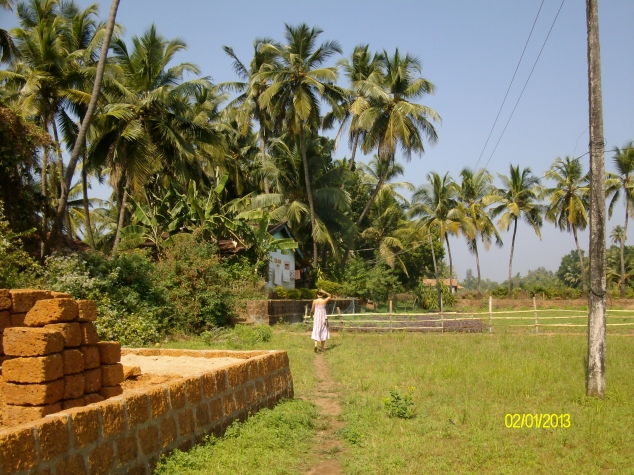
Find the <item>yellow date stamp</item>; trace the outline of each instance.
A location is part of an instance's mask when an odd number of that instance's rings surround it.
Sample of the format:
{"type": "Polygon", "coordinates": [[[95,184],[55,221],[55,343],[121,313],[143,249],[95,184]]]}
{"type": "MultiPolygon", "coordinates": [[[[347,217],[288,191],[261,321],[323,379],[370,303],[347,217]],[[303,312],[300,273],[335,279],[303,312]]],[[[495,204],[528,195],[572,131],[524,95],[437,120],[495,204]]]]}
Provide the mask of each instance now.
{"type": "Polygon", "coordinates": [[[522,414],[516,413],[514,414],[506,414],[504,419],[505,427],[511,429],[532,429],[530,428],[539,429],[569,428],[571,424],[570,414],[565,413],[561,414],[552,413],[552,414],[545,413],[535,414],[528,413],[522,414]]]}

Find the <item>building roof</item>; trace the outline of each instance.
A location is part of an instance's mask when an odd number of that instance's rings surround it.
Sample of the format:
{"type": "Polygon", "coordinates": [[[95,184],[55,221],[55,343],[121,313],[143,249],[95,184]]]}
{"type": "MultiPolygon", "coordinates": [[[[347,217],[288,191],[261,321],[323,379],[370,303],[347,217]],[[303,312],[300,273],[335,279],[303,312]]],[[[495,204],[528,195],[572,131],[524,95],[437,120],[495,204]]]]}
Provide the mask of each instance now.
{"type": "MultiPolygon", "coordinates": [[[[428,286],[435,286],[436,284],[436,280],[434,279],[422,279],[422,281],[423,285],[428,286]]],[[[465,288],[461,286],[460,286],[457,279],[451,279],[451,286],[460,289],[465,288]]],[[[450,286],[450,279],[442,279],[442,283],[448,287],[450,286]]]]}

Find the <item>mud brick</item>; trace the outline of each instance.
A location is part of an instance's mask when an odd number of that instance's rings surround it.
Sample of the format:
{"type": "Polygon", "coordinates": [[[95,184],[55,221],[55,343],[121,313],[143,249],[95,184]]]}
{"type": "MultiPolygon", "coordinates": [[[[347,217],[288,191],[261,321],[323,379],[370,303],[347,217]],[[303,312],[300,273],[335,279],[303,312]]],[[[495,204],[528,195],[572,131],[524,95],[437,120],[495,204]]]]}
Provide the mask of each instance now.
{"type": "Polygon", "coordinates": [[[104,401],[105,399],[104,397],[97,393],[92,393],[90,394],[86,394],[84,397],[86,404],[87,405],[92,404],[96,404],[104,401]]]}
{"type": "Polygon", "coordinates": [[[65,453],[70,449],[70,434],[67,416],[56,416],[45,419],[34,426],[38,433],[40,445],[40,451],[42,455],[42,460],[46,461],[65,453]]]}
{"type": "Polygon", "coordinates": [[[8,289],[0,289],[0,311],[7,310],[7,311],[11,309],[12,303],[11,297],[10,293],[8,289]]]}
{"type": "Polygon", "coordinates": [[[186,383],[186,388],[187,400],[189,404],[193,404],[201,400],[202,395],[201,394],[201,386],[200,377],[196,376],[197,377],[192,377],[187,379],[185,383],[186,383]]]}
{"type": "Polygon", "coordinates": [[[34,432],[30,426],[16,431],[6,431],[0,435],[0,444],[2,451],[0,459],[0,463],[3,473],[11,473],[33,469],[38,464],[34,432]]]}
{"type": "Polygon", "coordinates": [[[99,395],[107,399],[113,397],[119,396],[119,395],[123,394],[123,390],[122,386],[119,384],[117,385],[108,387],[102,386],[102,387],[98,392],[99,395]]]}
{"type": "Polygon", "coordinates": [[[5,403],[9,404],[31,406],[48,405],[53,404],[61,400],[64,392],[64,383],[63,378],[55,381],[37,384],[25,384],[5,383],[4,388],[4,395],[5,403]]]}
{"type": "Polygon", "coordinates": [[[92,345],[88,346],[80,346],[78,350],[82,352],[84,359],[84,370],[96,368],[100,366],[99,351],[97,345],[92,345]]]}
{"type": "Polygon", "coordinates": [[[24,322],[26,326],[33,327],[41,326],[53,323],[69,322],[75,320],[78,314],[78,308],[76,302],[72,299],[50,299],[37,301],[33,307],[28,311],[24,322]]]}
{"type": "Polygon", "coordinates": [[[174,417],[170,416],[161,421],[160,428],[160,436],[161,446],[164,448],[172,444],[176,440],[177,436],[177,432],[176,423],[174,417]]]}
{"type": "Polygon", "coordinates": [[[37,301],[43,300],[51,298],[50,293],[47,291],[32,289],[16,289],[9,291],[12,300],[11,313],[26,313],[32,308],[37,301]]]}
{"type": "Polygon", "coordinates": [[[113,444],[109,442],[107,443],[103,443],[92,450],[88,456],[89,473],[92,475],[105,475],[111,473],[115,461],[113,444]]]}
{"type": "Polygon", "coordinates": [[[146,394],[138,393],[126,397],[126,401],[128,412],[128,417],[130,428],[133,428],[149,419],[149,415],[148,399],[146,394]]]}
{"type": "Polygon", "coordinates": [[[137,437],[133,434],[132,436],[124,437],[117,440],[117,456],[119,465],[124,465],[129,462],[136,460],[138,453],[138,446],[137,437]]]}
{"type": "Polygon", "coordinates": [[[50,294],[52,298],[72,298],[72,295],[68,293],[63,292],[51,291],[50,290],[50,294]]]}
{"type": "Polygon", "coordinates": [[[64,343],[65,347],[79,347],[82,343],[82,334],[80,324],[76,322],[72,322],[70,323],[65,323],[49,324],[44,326],[44,328],[52,329],[61,332],[64,338],[64,343]]]}
{"type": "Polygon", "coordinates": [[[84,392],[86,394],[94,393],[98,392],[101,388],[102,375],[101,368],[100,367],[89,370],[85,370],[83,374],[85,379],[85,383],[84,392]]]}
{"type": "Polygon", "coordinates": [[[119,363],[121,359],[121,344],[118,342],[98,342],[98,346],[100,357],[100,361],[102,365],[108,365],[112,364],[119,363]]]}
{"type": "Polygon", "coordinates": [[[160,387],[150,391],[148,395],[150,402],[151,412],[152,418],[158,418],[164,414],[170,409],[169,404],[168,392],[164,387],[160,387]]]}
{"type": "Polygon", "coordinates": [[[26,313],[11,313],[10,316],[11,327],[26,327],[24,321],[26,317],[26,313]]]}
{"type": "Polygon", "coordinates": [[[3,406],[2,412],[3,420],[3,424],[7,426],[12,426],[22,424],[36,420],[57,412],[61,411],[62,407],[60,403],[40,406],[21,406],[8,404],[3,406]]]}
{"type": "Polygon", "coordinates": [[[84,355],[80,350],[76,349],[67,349],[61,352],[63,359],[63,366],[64,374],[70,374],[79,373],[84,371],[84,355]]]}
{"type": "Polygon", "coordinates": [[[117,364],[103,365],[101,366],[102,376],[101,382],[103,386],[109,386],[107,387],[115,386],[123,382],[124,380],[123,365],[119,363],[115,363],[117,364]]]}
{"type": "Polygon", "coordinates": [[[69,413],[71,421],[71,430],[74,443],[74,448],[77,449],[87,446],[95,442],[99,439],[99,409],[93,406],[91,407],[86,407],[70,410],[69,413]]]}
{"type": "Polygon", "coordinates": [[[102,425],[102,437],[104,439],[121,434],[126,431],[125,408],[124,403],[120,400],[116,400],[112,401],[106,401],[97,406],[101,413],[102,425]]]}
{"type": "Polygon", "coordinates": [[[84,373],[77,373],[75,374],[71,374],[64,376],[64,390],[63,399],[75,399],[83,396],[84,393],[85,383],[84,373]]]}
{"type": "Polygon", "coordinates": [[[141,370],[139,366],[125,366],[124,364],[123,368],[124,372],[124,379],[126,380],[132,378],[134,378],[141,375],[141,370]]]}
{"type": "Polygon", "coordinates": [[[72,408],[85,406],[86,404],[85,398],[83,396],[75,399],[70,399],[64,400],[61,402],[62,408],[62,410],[72,409],[72,408]]]}
{"type": "Polygon", "coordinates": [[[82,339],[81,341],[82,345],[97,345],[99,342],[99,338],[93,323],[91,322],[84,322],[80,323],[81,329],[81,335],[82,339]]]}
{"type": "Polygon", "coordinates": [[[57,353],[51,355],[42,357],[16,358],[8,361],[3,365],[2,372],[5,381],[20,383],[39,383],[56,380],[63,377],[63,359],[61,354],[57,353]]]}
{"type": "Polygon", "coordinates": [[[64,458],[57,464],[56,469],[56,474],[73,475],[87,475],[87,471],[83,455],[81,454],[78,454],[64,458]]]}
{"type": "Polygon", "coordinates": [[[7,328],[4,332],[3,342],[5,354],[13,356],[44,356],[53,353],[58,353],[63,350],[64,340],[60,332],[48,329],[40,328],[29,328],[21,327],[19,328],[7,328]]]}
{"type": "Polygon", "coordinates": [[[97,307],[95,301],[91,300],[77,300],[78,310],[79,312],[77,321],[82,322],[91,322],[97,320],[97,307]]]}
{"type": "Polygon", "coordinates": [[[180,409],[185,406],[186,402],[185,389],[185,384],[184,380],[180,380],[168,384],[171,405],[173,409],[180,409]]]}
{"type": "Polygon", "coordinates": [[[0,311],[0,335],[4,330],[4,329],[12,326],[11,324],[11,320],[10,313],[7,311],[0,311]]]}
{"type": "Polygon", "coordinates": [[[151,425],[147,427],[140,429],[138,433],[139,444],[144,455],[149,456],[153,454],[158,450],[160,446],[159,441],[159,434],[158,427],[151,425]]]}

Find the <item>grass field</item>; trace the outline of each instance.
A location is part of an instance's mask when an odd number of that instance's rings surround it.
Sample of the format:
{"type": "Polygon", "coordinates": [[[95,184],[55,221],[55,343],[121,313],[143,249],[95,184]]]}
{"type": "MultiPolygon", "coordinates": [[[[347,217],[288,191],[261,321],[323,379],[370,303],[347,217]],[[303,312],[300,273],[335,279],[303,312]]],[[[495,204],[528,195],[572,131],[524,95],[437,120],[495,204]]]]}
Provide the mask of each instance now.
{"type": "MultiPolygon", "coordinates": [[[[634,359],[634,338],[622,335],[608,335],[607,379],[608,391],[604,401],[584,397],[585,337],[576,335],[452,334],[414,334],[410,333],[374,334],[341,333],[331,340],[332,349],[322,356],[313,355],[308,335],[293,332],[289,326],[276,330],[270,342],[257,344],[257,348],[282,348],[288,350],[298,401],[284,403],[235,429],[227,436],[185,454],[176,454],[162,463],[157,474],[189,474],[241,473],[284,474],[301,473],[307,469],[317,422],[314,406],[308,401],[316,383],[313,362],[314,357],[324,357],[332,377],[337,383],[344,425],[338,434],[346,450],[338,455],[345,474],[490,473],[503,474],[634,473],[634,378],[631,370],[634,359]],[[569,414],[570,427],[551,429],[514,429],[505,427],[505,414],[569,414]],[[406,420],[389,418],[382,402],[393,386],[404,392],[412,386],[416,417],[406,420]],[[226,470],[212,460],[235,460],[226,470]]],[[[196,340],[172,343],[172,347],[207,348],[196,340]]]]}

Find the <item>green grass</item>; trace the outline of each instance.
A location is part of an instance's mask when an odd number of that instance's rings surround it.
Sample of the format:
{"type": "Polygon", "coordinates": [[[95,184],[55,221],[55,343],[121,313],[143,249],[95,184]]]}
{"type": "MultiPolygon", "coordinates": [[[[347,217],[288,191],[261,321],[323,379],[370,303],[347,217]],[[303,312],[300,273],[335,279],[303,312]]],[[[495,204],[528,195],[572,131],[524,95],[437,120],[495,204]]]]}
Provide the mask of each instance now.
{"type": "MultiPolygon", "coordinates": [[[[453,334],[419,334],[398,332],[390,335],[343,333],[331,340],[333,348],[325,354],[331,375],[338,385],[344,426],[338,433],[345,447],[340,459],[346,474],[493,473],[502,474],[634,473],[634,396],[632,365],[634,358],[634,338],[620,335],[608,335],[607,394],[604,400],[584,397],[586,337],[573,335],[453,334]],[[507,413],[570,414],[571,427],[565,429],[508,429],[503,422],[507,413]],[[403,392],[412,387],[415,417],[407,420],[388,417],[383,400],[394,386],[403,392]]],[[[187,453],[174,455],[161,465],[159,474],[265,473],[302,473],[306,468],[307,448],[314,440],[314,407],[304,401],[284,403],[245,424],[245,428],[187,453]],[[279,419],[292,418],[294,414],[305,423],[286,426],[280,426],[279,419]],[[216,460],[226,460],[229,468],[225,471],[215,468],[216,460]],[[272,446],[267,443],[272,434],[281,435],[272,446]]],[[[269,342],[256,344],[255,348],[288,350],[297,397],[306,398],[316,384],[313,362],[312,343],[307,335],[298,334],[299,325],[280,327],[269,342]]],[[[171,347],[208,348],[199,341],[173,342],[171,347]]]]}

